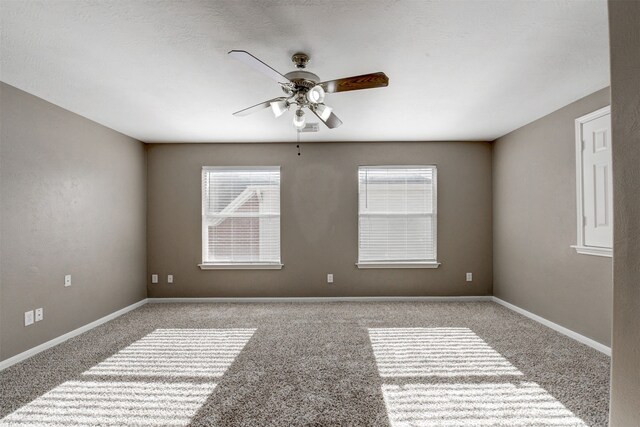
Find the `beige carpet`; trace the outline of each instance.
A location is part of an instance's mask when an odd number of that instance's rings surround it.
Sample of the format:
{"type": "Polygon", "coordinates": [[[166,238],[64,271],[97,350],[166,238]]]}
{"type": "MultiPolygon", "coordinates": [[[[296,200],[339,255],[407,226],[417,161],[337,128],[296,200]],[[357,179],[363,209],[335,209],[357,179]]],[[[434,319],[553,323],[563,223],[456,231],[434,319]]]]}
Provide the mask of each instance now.
{"type": "Polygon", "coordinates": [[[0,372],[0,425],[83,426],[145,425],[150,426],[477,426],[606,426],[608,415],[609,361],[608,357],[493,303],[369,303],[199,304],[150,304],[0,372]]]}

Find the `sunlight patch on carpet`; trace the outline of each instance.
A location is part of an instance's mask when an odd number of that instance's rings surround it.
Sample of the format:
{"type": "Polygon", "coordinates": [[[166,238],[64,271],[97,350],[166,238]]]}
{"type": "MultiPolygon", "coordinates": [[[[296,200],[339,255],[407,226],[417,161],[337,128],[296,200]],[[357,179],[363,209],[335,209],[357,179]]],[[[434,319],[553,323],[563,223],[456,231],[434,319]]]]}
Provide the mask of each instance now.
{"type": "Polygon", "coordinates": [[[515,367],[468,328],[369,328],[369,335],[380,376],[387,377],[439,376],[445,377],[464,376],[523,375],[515,367]]]}
{"type": "Polygon", "coordinates": [[[255,329],[158,329],[85,372],[84,375],[155,376],[178,377],[182,376],[197,377],[221,377],[254,333],[255,329]]]}
{"type": "Polygon", "coordinates": [[[65,382],[0,420],[0,426],[15,426],[36,425],[45,427],[60,426],[186,426],[216,387],[215,379],[220,379],[253,335],[256,329],[158,329],[84,372],[79,380],[65,382]],[[117,379],[147,377],[146,381],[117,379]]]}
{"type": "Polygon", "coordinates": [[[381,387],[391,427],[438,426],[583,426],[587,425],[544,389],[534,382],[524,380],[524,374],[468,328],[371,328],[368,332],[379,373],[384,382],[381,387]]]}
{"type": "Polygon", "coordinates": [[[70,381],[59,386],[9,415],[0,422],[1,426],[28,425],[51,426],[56,425],[75,426],[99,425],[104,426],[127,425],[146,426],[187,426],[192,417],[216,387],[215,383],[164,383],[70,381]]]}
{"type": "Polygon", "coordinates": [[[397,385],[384,384],[382,390],[390,421],[393,427],[404,426],[586,426],[583,422],[557,400],[534,382],[520,382],[516,383],[413,384],[397,385]]]}

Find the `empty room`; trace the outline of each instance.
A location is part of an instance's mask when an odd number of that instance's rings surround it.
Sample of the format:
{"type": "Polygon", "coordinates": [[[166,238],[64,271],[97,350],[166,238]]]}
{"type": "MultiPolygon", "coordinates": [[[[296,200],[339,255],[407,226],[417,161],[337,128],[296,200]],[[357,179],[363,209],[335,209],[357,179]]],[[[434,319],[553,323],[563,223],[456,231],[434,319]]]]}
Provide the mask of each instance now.
{"type": "Polygon", "coordinates": [[[388,427],[433,426],[640,426],[640,0],[0,0],[0,426],[365,426],[388,427]]]}

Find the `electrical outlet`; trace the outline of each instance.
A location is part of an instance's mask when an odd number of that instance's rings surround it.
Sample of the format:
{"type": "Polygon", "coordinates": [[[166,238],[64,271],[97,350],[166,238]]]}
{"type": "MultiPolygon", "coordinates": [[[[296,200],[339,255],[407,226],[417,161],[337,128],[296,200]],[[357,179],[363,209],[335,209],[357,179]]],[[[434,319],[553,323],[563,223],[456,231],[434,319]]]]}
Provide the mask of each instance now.
{"type": "Polygon", "coordinates": [[[151,282],[154,284],[157,284],[158,282],[158,275],[156,274],[152,274],[151,278],[151,282]]]}
{"type": "Polygon", "coordinates": [[[173,282],[173,275],[168,275],[167,278],[167,283],[172,284],[173,282]]]}
{"type": "Polygon", "coordinates": [[[43,308],[39,308],[35,310],[35,321],[38,322],[43,320],[43,308]]]}
{"type": "Polygon", "coordinates": [[[64,284],[65,287],[67,287],[71,286],[71,275],[65,275],[64,284]]]}
{"type": "Polygon", "coordinates": [[[471,282],[473,280],[472,278],[472,274],[473,273],[469,272],[467,273],[466,274],[466,280],[467,282],[471,282]]]}
{"type": "Polygon", "coordinates": [[[24,313],[24,325],[27,326],[32,325],[34,322],[34,312],[35,311],[31,310],[24,313]]]}
{"type": "Polygon", "coordinates": [[[334,279],[333,274],[329,273],[328,275],[327,273],[327,283],[333,283],[334,281],[334,279]]]}

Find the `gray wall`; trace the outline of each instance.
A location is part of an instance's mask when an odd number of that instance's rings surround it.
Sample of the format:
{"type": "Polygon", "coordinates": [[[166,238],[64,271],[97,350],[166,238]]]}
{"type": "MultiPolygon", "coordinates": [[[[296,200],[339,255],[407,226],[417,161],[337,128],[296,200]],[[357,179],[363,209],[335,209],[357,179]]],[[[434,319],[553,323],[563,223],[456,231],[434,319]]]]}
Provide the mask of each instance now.
{"type": "Polygon", "coordinates": [[[611,69],[613,159],[614,205],[614,305],[612,363],[612,379],[610,421],[612,427],[637,425],[640,418],[640,94],[640,1],[617,1],[609,1],[609,14],[611,69]]]}
{"type": "Polygon", "coordinates": [[[494,295],[500,298],[606,345],[610,345],[612,306],[612,258],[577,254],[570,245],[576,245],[576,201],[575,142],[574,119],[610,104],[608,87],[586,97],[504,136],[494,142],[493,153],[494,295]]]}
{"type": "Polygon", "coordinates": [[[412,295],[489,295],[492,290],[491,148],[488,142],[393,143],[330,143],[302,144],[302,155],[297,157],[296,144],[156,144],[148,146],[148,274],[161,274],[161,284],[148,284],[149,297],[340,296],[412,295]],[[442,265],[436,269],[359,270],[355,265],[357,258],[357,166],[379,164],[438,164],[438,257],[442,265]],[[281,249],[283,270],[241,271],[201,271],[197,266],[201,261],[201,169],[203,165],[216,166],[281,165],[281,249]],[[465,282],[465,272],[474,272],[474,282],[470,285],[465,282]],[[326,273],[335,274],[335,284],[326,283],[326,273]],[[166,283],[167,273],[176,276],[173,286],[166,283]]]}
{"type": "Polygon", "coordinates": [[[0,82],[1,133],[0,138],[0,241],[1,337],[0,359],[8,358],[145,298],[146,255],[145,250],[145,154],[143,144],[10,86],[0,82]],[[44,307],[44,321],[25,327],[23,320],[24,311],[44,307]],[[72,274],[72,286],[64,288],[64,274],[72,274]]]}

